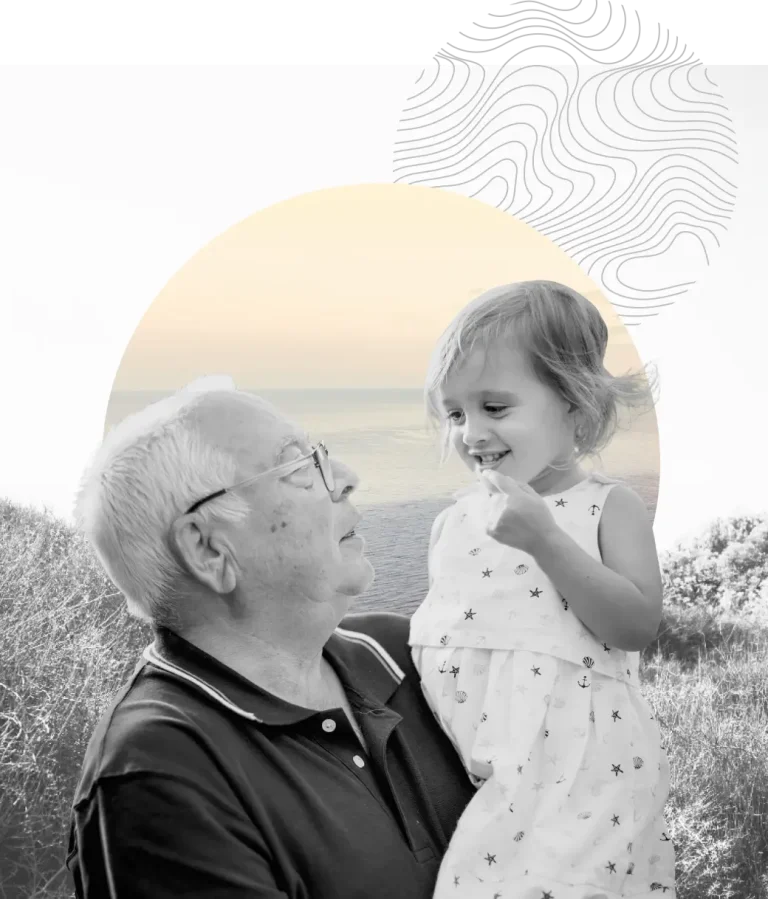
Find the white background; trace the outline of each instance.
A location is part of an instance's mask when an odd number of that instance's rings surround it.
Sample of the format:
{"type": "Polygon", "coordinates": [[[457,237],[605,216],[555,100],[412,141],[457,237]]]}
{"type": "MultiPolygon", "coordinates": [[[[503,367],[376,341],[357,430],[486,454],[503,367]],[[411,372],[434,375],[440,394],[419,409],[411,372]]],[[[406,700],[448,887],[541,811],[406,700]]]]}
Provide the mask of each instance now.
{"type": "MultiPolygon", "coordinates": [[[[270,204],[302,192],[343,184],[391,181],[391,150],[400,110],[419,71],[440,47],[489,5],[467,0],[418,0],[239,3],[154,2],[122,4],[21,4],[0,14],[0,370],[3,388],[0,445],[0,494],[68,516],[79,472],[100,438],[112,381],[131,333],[164,282],[199,248],[231,225],[270,204]]],[[[753,0],[736,0],[710,8],[698,0],[637,0],[643,23],[660,22],[699,56],[726,98],[741,145],[737,210],[720,252],[693,292],[632,332],[642,357],[658,363],[663,383],[659,413],[662,466],[656,537],[663,548],[719,515],[768,509],[763,442],[766,390],[765,211],[768,206],[768,69],[742,68],[767,63],[761,22],[753,0]]]]}

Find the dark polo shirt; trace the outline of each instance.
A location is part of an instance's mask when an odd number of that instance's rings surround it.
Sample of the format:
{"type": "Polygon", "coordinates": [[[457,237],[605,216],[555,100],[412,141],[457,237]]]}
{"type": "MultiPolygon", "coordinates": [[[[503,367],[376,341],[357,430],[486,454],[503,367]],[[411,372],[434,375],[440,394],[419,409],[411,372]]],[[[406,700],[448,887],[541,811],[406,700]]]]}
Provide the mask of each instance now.
{"type": "Polygon", "coordinates": [[[459,760],[425,703],[407,646],[408,620],[390,613],[349,616],[333,634],[323,651],[341,679],[369,748],[364,751],[341,709],[318,712],[293,705],[264,691],[168,630],[162,631],[91,737],[74,803],[67,863],[79,898],[208,897],[263,899],[426,899],[431,896],[441,857],[462,811],[474,791],[459,760]]]}

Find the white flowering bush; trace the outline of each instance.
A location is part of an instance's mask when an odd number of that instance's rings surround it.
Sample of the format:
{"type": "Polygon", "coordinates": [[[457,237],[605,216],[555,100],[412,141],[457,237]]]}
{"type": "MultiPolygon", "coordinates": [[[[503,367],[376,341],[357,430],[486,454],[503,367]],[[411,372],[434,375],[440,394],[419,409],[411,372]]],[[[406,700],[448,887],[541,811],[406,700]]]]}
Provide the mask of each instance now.
{"type": "Polygon", "coordinates": [[[673,551],[663,554],[661,558],[665,603],[678,608],[702,607],[714,613],[720,612],[758,617],[768,617],[768,521],[764,515],[745,515],[726,520],[720,519],[711,524],[702,535],[673,551]]]}

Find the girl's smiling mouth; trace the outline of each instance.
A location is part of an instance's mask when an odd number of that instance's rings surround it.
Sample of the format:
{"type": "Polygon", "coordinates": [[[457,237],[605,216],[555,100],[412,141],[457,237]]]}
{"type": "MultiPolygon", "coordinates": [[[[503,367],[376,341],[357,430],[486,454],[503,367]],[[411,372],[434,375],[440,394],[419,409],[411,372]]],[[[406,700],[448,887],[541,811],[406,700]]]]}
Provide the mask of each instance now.
{"type": "Polygon", "coordinates": [[[496,467],[495,466],[512,451],[506,449],[505,451],[494,453],[484,453],[480,454],[476,453],[471,454],[473,459],[476,461],[478,467],[484,469],[496,467]]]}

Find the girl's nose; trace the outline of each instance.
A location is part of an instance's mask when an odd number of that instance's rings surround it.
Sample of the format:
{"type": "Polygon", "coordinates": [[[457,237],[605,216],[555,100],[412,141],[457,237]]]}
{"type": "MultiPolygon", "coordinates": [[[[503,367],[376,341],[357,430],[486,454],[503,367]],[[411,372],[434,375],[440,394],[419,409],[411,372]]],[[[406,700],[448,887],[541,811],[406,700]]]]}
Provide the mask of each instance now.
{"type": "Polygon", "coordinates": [[[466,417],[462,435],[462,439],[465,445],[470,448],[478,447],[487,442],[489,435],[489,430],[487,422],[482,417],[478,416],[470,417],[466,417]]]}

